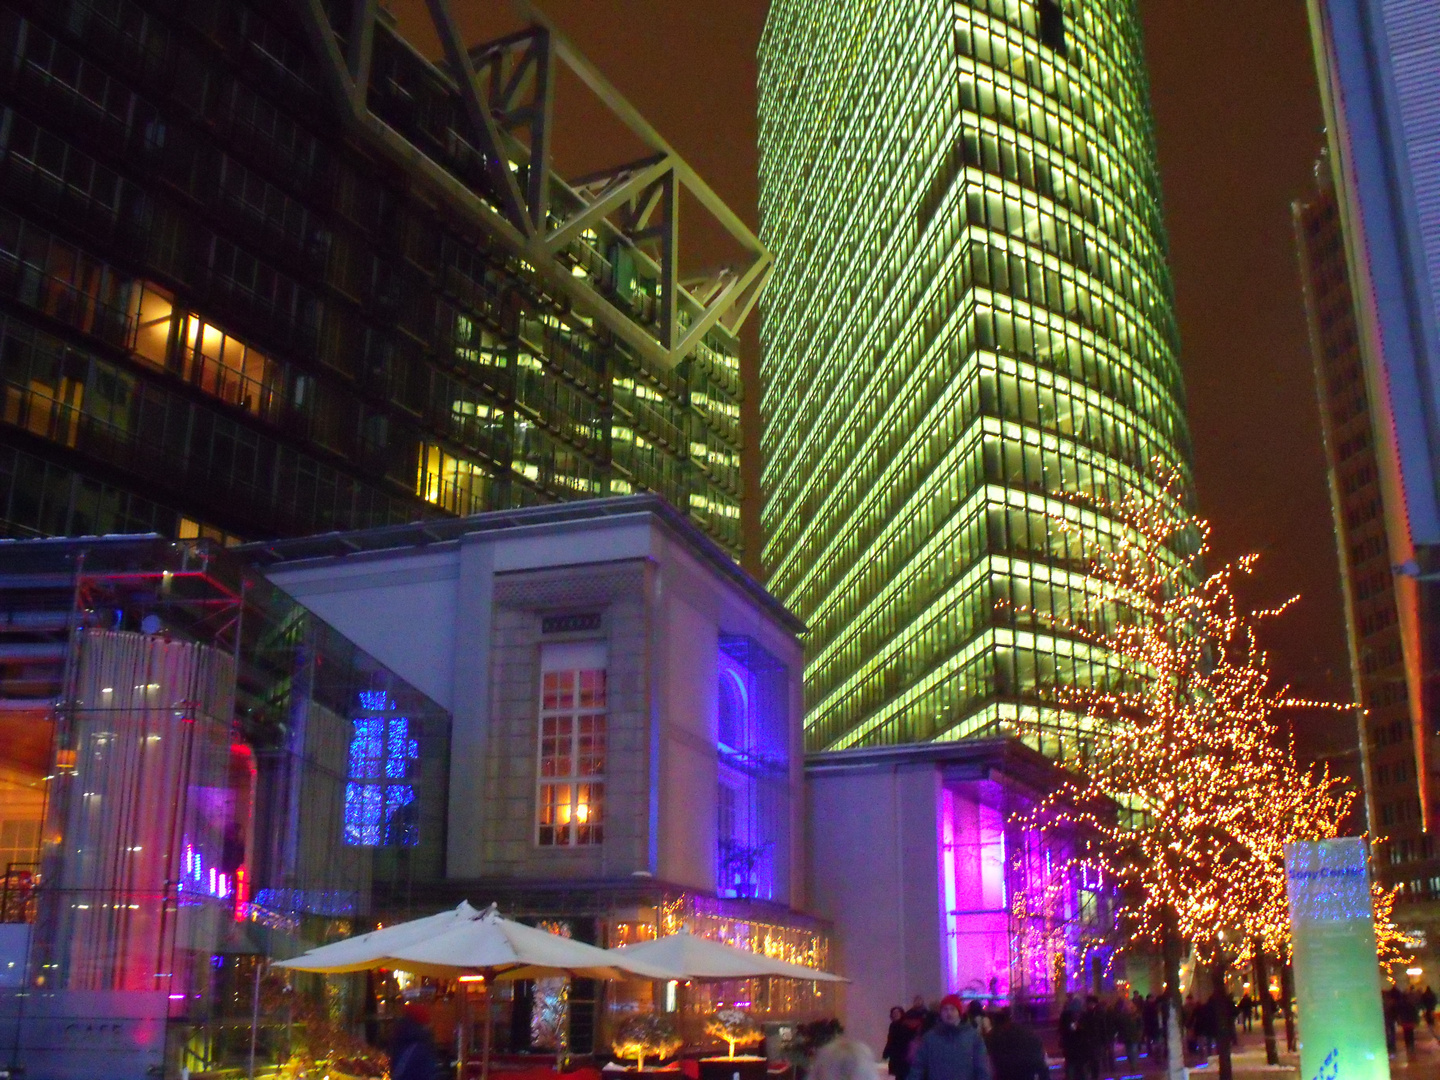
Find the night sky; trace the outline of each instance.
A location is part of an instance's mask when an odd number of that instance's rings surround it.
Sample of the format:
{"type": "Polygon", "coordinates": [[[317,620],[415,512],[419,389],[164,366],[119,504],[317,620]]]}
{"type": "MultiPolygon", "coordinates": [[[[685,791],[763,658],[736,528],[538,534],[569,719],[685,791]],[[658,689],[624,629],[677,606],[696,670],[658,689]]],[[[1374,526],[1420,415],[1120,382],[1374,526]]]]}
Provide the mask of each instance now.
{"type": "MultiPolygon", "coordinates": [[[[1303,0],[1270,0],[1257,4],[1141,0],[1166,206],[1201,511],[1213,523],[1216,561],[1254,550],[1263,556],[1246,598],[1262,607],[1299,592],[1302,601],[1269,629],[1275,672],[1307,695],[1350,697],[1335,549],[1289,206],[1310,190],[1323,127],[1303,0]]],[[[549,0],[540,6],[735,211],[756,227],[755,51],[767,6],[763,0],[549,0]]],[[[557,108],[557,162],[569,175],[631,159],[641,149],[591,101],[577,82],[561,80],[557,108]]],[[[523,25],[505,4],[490,0],[451,0],[468,42],[490,39],[523,25]]],[[[430,55],[439,54],[419,0],[393,0],[406,35],[430,55]]],[[[1302,732],[1305,745],[1340,749],[1354,738],[1348,720],[1319,719],[1302,732]]],[[[686,239],[688,269],[722,260],[729,254],[710,231],[686,239]]],[[[750,381],[747,445],[758,446],[754,383],[756,346],[753,325],[746,334],[750,381]]],[[[746,508],[751,564],[758,549],[758,503],[752,496],[746,508]]],[[[752,453],[747,490],[758,489],[758,469],[752,453]]],[[[682,235],[697,215],[682,213],[682,235]]]]}

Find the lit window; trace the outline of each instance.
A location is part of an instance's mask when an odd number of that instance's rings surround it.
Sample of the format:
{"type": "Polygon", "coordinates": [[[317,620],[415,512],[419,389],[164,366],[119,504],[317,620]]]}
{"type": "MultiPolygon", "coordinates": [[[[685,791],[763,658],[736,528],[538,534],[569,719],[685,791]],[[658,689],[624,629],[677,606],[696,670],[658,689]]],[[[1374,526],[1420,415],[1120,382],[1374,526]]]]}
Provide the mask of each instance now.
{"type": "Polygon", "coordinates": [[[349,756],[349,781],[346,786],[344,842],[354,846],[415,846],[418,842],[415,788],[410,782],[419,752],[419,742],[412,737],[411,720],[395,714],[396,704],[384,691],[365,691],[360,694],[361,715],[355,718],[349,756]]]}
{"type": "Polygon", "coordinates": [[[547,646],[543,653],[538,734],[537,841],[540,846],[572,846],[600,844],[603,840],[603,815],[607,693],[604,648],[595,644],[579,643],[547,646]]]}

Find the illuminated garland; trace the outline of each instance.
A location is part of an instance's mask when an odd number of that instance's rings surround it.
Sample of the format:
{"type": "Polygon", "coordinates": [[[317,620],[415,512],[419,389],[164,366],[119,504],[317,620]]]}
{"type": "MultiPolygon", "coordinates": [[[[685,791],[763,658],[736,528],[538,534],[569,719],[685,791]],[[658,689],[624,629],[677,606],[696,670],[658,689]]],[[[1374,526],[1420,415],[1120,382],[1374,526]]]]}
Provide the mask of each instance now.
{"type": "MultiPolygon", "coordinates": [[[[1244,961],[1256,946],[1281,956],[1289,950],[1283,851],[1285,843],[1336,837],[1355,796],[1323,767],[1303,767],[1275,718],[1288,710],[1345,710],[1354,706],[1301,699],[1272,682],[1267,655],[1256,638],[1258,624],[1286,610],[1246,611],[1233,593],[1234,579],[1253,572],[1253,554],[1205,576],[1201,562],[1208,551],[1209,525],[1186,510],[1180,476],[1163,472],[1151,492],[1132,491],[1118,502],[1080,493],[1060,497],[1071,508],[1104,514],[1121,526],[1099,546],[1062,512],[1050,515],[1051,528],[1086,547],[1084,571],[1097,584],[1085,608],[1069,618],[1021,605],[1001,605],[1017,617],[1106,650],[1115,660],[1092,673],[1090,685],[1043,687],[1055,705],[1085,717],[1081,726],[1096,737],[1064,749],[1073,777],[1019,817],[1022,823],[1039,829],[1073,831],[1086,838],[1066,867],[1069,873],[1102,873],[1115,886],[1118,921],[1134,945],[1160,946],[1166,939],[1193,944],[1203,963],[1221,953],[1244,961]]],[[[1038,721],[1020,721],[1020,734],[1036,741],[1043,735],[1038,721]]],[[[1376,913],[1387,912],[1394,896],[1379,890],[1376,913]]],[[[1399,940],[1376,919],[1383,943],[1399,940]]]]}

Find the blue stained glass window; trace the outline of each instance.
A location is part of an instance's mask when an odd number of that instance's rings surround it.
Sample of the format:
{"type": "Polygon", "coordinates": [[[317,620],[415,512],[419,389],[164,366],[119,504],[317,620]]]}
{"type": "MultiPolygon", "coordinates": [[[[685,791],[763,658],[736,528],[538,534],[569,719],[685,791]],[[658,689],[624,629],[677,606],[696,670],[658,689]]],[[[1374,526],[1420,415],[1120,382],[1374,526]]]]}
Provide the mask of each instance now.
{"type": "MultiPolygon", "coordinates": [[[[416,797],[413,785],[408,782],[419,753],[419,741],[412,737],[409,717],[390,715],[362,715],[355,718],[349,757],[349,774],[345,797],[345,843],[356,846],[415,846],[418,842],[418,827],[414,813],[416,797]]],[[[361,712],[392,714],[397,706],[384,691],[364,691],[360,695],[361,712]]]]}

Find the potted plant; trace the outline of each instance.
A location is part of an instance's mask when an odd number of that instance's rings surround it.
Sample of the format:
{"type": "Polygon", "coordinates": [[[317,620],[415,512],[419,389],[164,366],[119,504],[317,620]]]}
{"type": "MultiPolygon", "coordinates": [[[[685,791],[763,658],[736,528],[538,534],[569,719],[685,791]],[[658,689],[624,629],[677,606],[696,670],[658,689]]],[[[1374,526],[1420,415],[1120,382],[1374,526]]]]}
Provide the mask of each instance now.
{"type": "Polygon", "coordinates": [[[653,1013],[638,1014],[627,1019],[620,1025],[611,1048],[618,1058],[636,1060],[636,1072],[643,1071],[646,1056],[662,1059],[675,1053],[684,1044],[671,1017],[653,1013]]]}

